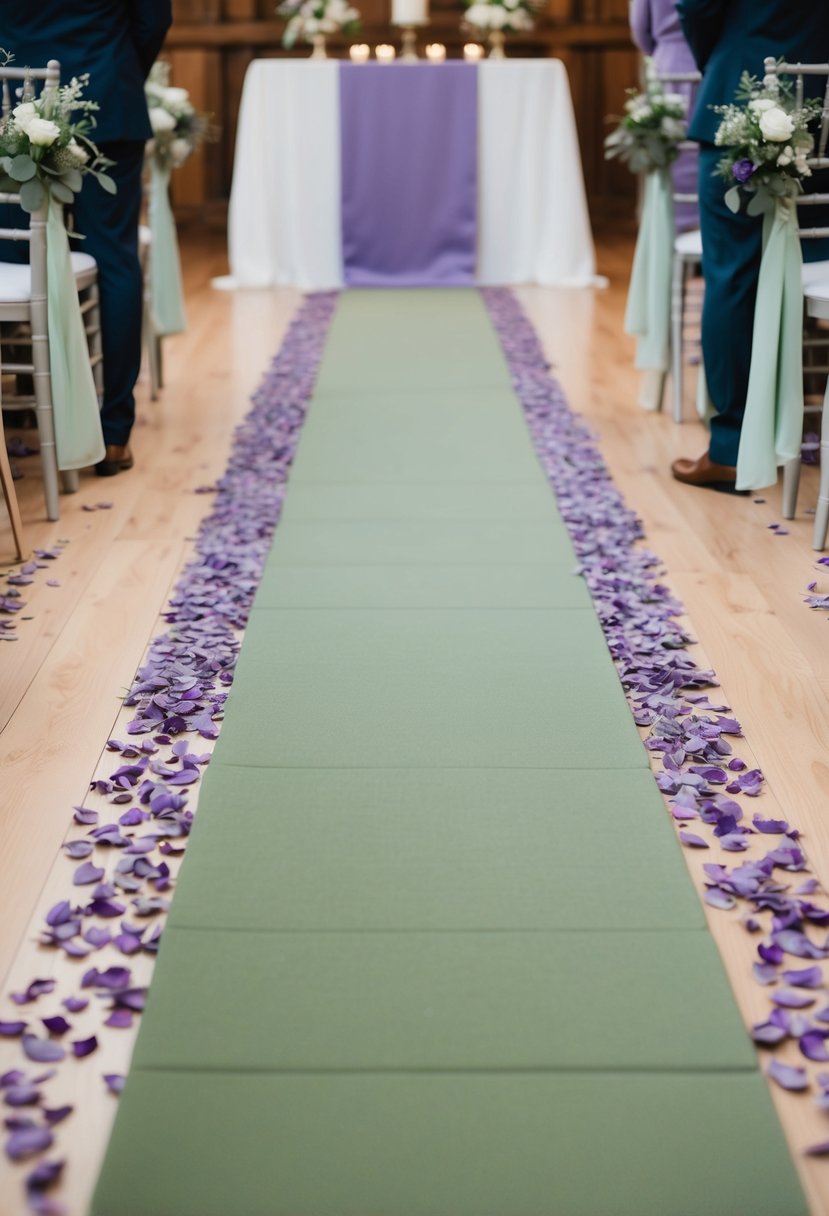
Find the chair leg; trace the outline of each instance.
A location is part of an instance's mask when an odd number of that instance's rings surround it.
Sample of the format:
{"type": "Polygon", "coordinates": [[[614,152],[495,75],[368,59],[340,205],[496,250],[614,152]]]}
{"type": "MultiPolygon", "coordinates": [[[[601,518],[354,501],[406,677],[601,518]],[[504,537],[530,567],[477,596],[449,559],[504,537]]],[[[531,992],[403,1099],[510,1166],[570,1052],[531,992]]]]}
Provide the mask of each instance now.
{"type": "Polygon", "coordinates": [[[150,378],[150,390],[151,400],[156,401],[159,395],[161,370],[159,361],[160,351],[160,344],[153,328],[151,307],[148,300],[145,296],[142,325],[150,378]]]}
{"type": "Polygon", "coordinates": [[[827,532],[829,528],[829,384],[827,390],[827,399],[824,404],[821,427],[820,464],[819,494],[814,525],[812,547],[816,550],[822,550],[826,547],[827,532]]]}
{"type": "Polygon", "coordinates": [[[100,402],[103,398],[104,389],[99,294],[98,283],[94,282],[89,289],[89,296],[92,306],[89,310],[89,346],[90,360],[93,364],[93,375],[96,392],[100,402]]]}
{"type": "Polygon", "coordinates": [[[673,418],[676,423],[683,422],[683,341],[686,264],[681,255],[675,253],[673,263],[671,309],[671,335],[673,418]]]}
{"type": "Polygon", "coordinates": [[[22,561],[28,552],[25,542],[18,501],[3,433],[2,422],[0,422],[0,481],[4,498],[8,509],[16,551],[17,558],[22,561]]]}
{"type": "Polygon", "coordinates": [[[790,520],[795,518],[801,470],[801,459],[797,457],[786,462],[783,469],[782,512],[783,518],[790,520]]]}
{"type": "Polygon", "coordinates": [[[32,340],[34,372],[33,377],[42,474],[47,517],[51,522],[59,519],[59,498],[58,471],[51,392],[51,379],[49,369],[48,339],[46,335],[33,335],[32,340]]]}

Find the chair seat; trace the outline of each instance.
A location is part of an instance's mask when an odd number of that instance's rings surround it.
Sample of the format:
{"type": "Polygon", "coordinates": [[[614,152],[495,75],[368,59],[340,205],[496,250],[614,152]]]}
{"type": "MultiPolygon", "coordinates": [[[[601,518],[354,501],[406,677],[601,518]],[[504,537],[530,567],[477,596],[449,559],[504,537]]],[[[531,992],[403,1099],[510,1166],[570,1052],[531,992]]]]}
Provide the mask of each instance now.
{"type": "Polygon", "coordinates": [[[803,265],[803,282],[807,311],[811,317],[819,319],[829,319],[829,261],[812,262],[803,265]]]}
{"type": "MultiPolygon", "coordinates": [[[[25,263],[16,263],[0,262],[0,304],[15,303],[24,303],[31,298],[31,281],[30,266],[25,263]]],[[[90,255],[80,252],[74,252],[70,255],[73,269],[79,288],[86,285],[83,280],[91,281],[97,271],[95,260],[90,255]]]]}
{"type": "Polygon", "coordinates": [[[674,252],[686,259],[702,260],[702,238],[700,229],[694,229],[680,234],[674,239],[674,252]]]}

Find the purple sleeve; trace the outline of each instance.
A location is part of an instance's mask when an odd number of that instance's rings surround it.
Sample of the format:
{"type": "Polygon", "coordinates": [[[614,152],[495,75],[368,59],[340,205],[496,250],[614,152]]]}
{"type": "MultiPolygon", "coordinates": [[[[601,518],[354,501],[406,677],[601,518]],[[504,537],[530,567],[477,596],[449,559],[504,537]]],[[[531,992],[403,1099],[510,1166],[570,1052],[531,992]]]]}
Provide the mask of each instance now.
{"type": "Polygon", "coordinates": [[[655,48],[655,42],[652,25],[651,0],[631,0],[630,13],[630,27],[633,40],[642,52],[648,55],[652,54],[655,48]]]}

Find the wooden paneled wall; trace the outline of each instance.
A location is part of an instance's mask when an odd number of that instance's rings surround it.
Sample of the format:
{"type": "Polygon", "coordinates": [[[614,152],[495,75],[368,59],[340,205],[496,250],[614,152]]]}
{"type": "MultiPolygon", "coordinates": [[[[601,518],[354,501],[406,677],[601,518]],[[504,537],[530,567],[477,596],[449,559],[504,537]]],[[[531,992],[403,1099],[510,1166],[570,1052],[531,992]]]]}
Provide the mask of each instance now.
{"type": "MultiPolygon", "coordinates": [[[[205,147],[174,175],[174,203],[180,221],[224,226],[231,181],[238,107],[246,68],[254,57],[286,55],[281,46],[283,22],[275,16],[275,0],[174,0],[174,23],[166,42],[165,55],[172,63],[171,81],[189,89],[197,107],[209,111],[220,130],[218,142],[205,147]]],[[[626,87],[637,83],[638,59],[629,37],[627,18],[628,0],[546,0],[531,34],[509,37],[508,54],[527,56],[557,56],[568,67],[581,142],[585,178],[594,221],[634,215],[635,183],[625,168],[603,159],[602,142],[608,128],[606,116],[620,113],[626,87]]],[[[423,41],[444,41],[450,56],[459,56],[465,37],[460,28],[463,10],[462,0],[430,0],[431,25],[423,41]]],[[[398,34],[389,26],[390,0],[355,0],[363,16],[362,42],[398,41],[398,34]]],[[[347,53],[347,39],[331,38],[328,53],[339,56],[347,53]]],[[[305,56],[310,50],[303,45],[291,54],[305,56]]]]}

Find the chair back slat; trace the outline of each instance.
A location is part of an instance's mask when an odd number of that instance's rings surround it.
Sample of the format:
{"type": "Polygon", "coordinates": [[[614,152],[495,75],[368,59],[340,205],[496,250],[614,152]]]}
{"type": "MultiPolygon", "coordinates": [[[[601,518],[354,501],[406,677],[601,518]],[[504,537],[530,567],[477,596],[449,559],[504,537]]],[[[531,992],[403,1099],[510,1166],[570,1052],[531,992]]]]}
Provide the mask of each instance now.
{"type": "MultiPolygon", "coordinates": [[[[657,80],[663,85],[678,85],[682,84],[693,85],[700,84],[702,77],[699,71],[661,71],[657,73],[657,80]]],[[[672,196],[675,204],[698,204],[699,200],[698,192],[682,193],[674,191],[672,196]]],[[[680,152],[694,151],[699,147],[696,141],[686,139],[679,143],[678,148],[680,152]]]]}

